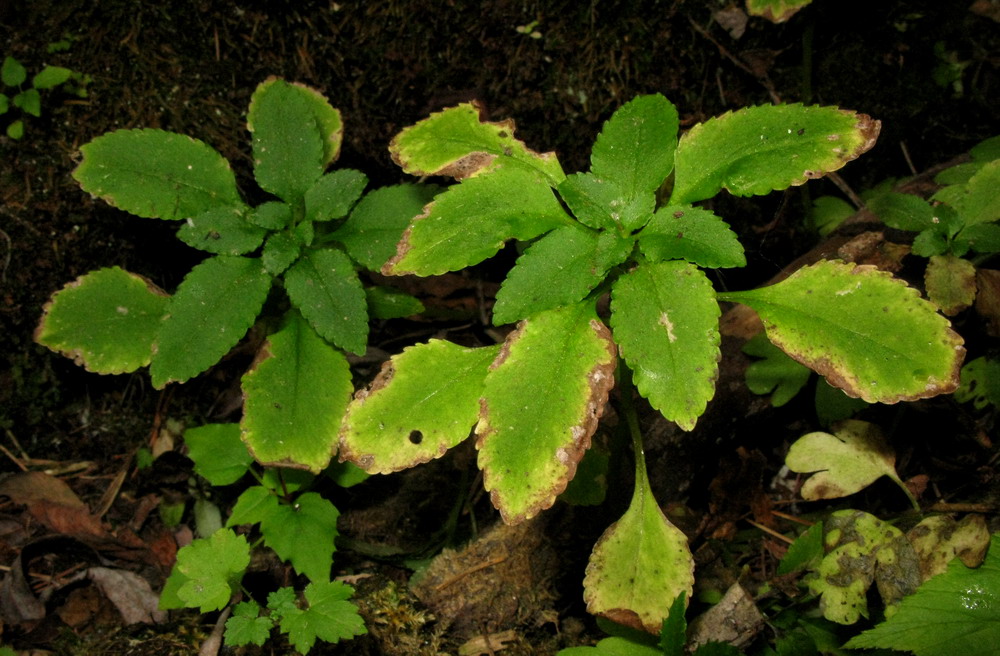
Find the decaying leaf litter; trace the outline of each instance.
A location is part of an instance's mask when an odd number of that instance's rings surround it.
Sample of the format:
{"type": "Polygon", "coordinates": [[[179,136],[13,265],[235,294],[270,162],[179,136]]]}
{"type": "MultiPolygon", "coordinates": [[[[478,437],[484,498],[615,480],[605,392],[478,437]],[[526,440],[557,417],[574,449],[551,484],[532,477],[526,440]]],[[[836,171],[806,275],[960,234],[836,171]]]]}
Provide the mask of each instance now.
{"type": "MultiPolygon", "coordinates": [[[[232,135],[238,135],[242,117],[238,115],[246,101],[245,93],[270,74],[280,74],[331,89],[330,79],[356,79],[325,68],[344,58],[322,57],[322,47],[315,38],[285,41],[289,32],[308,33],[305,8],[282,16],[253,10],[242,16],[218,16],[218,37],[214,38],[210,15],[191,10],[193,33],[207,37],[185,50],[176,46],[142,47],[149,43],[170,44],[170,39],[152,40],[158,22],[144,10],[117,22],[102,15],[101,25],[129,25],[131,29],[113,41],[117,46],[108,47],[107,27],[97,28],[94,38],[78,40],[74,46],[83,58],[102,55],[119,74],[97,84],[122,83],[123,92],[95,94],[92,105],[67,105],[58,110],[74,120],[70,125],[49,124],[57,137],[53,142],[33,143],[15,150],[15,171],[28,171],[29,185],[5,176],[3,182],[5,205],[15,208],[12,223],[2,228],[14,244],[39,244],[27,252],[48,254],[38,263],[26,260],[18,249],[5,271],[7,287],[19,312],[3,314],[14,325],[33,325],[39,309],[42,300],[62,283],[98,265],[108,264],[108,252],[117,252],[125,269],[139,270],[165,289],[176,287],[178,273],[189,268],[190,252],[162,247],[170,236],[148,223],[138,227],[92,205],[84,211],[100,213],[90,220],[80,220],[79,206],[87,202],[69,182],[60,180],[57,172],[70,170],[72,143],[80,143],[112,127],[111,120],[130,127],[166,126],[190,133],[193,126],[200,126],[201,136],[223,150],[231,160],[249,162],[232,135]],[[199,55],[203,62],[217,62],[217,68],[205,67],[203,79],[226,80],[218,86],[226,92],[201,94],[204,100],[184,104],[184,94],[196,94],[202,82],[164,86],[163,80],[175,79],[176,75],[149,75],[174,63],[187,71],[194,70],[199,55]],[[277,47],[247,66],[234,67],[237,49],[225,46],[245,42],[277,44],[297,42],[296,48],[277,47]],[[110,97],[120,97],[126,101],[105,113],[109,125],[103,128],[85,117],[98,118],[95,108],[108,106],[110,97]],[[35,234],[25,225],[34,225],[37,215],[51,221],[59,241],[52,241],[43,230],[35,234]],[[121,63],[121,52],[133,53],[139,65],[128,68],[121,63]],[[52,166],[52,183],[36,182],[47,178],[45,166],[52,166]],[[226,70],[239,70],[235,84],[226,70]],[[85,258],[90,254],[91,261],[74,260],[70,253],[85,258]],[[219,124],[219,116],[230,123],[230,128],[219,124]],[[160,106],[149,103],[149,98],[161,99],[160,106]],[[292,29],[278,29],[283,22],[292,29]]],[[[145,492],[152,489],[158,497],[174,495],[183,499],[188,494],[183,461],[171,455],[157,466],[156,487],[131,489],[135,480],[124,460],[134,448],[144,443],[151,428],[165,425],[167,417],[186,415],[200,419],[233,404],[232,391],[210,377],[191,393],[180,388],[167,399],[142,388],[142,381],[84,378],[54,361],[35,367],[22,362],[13,389],[20,399],[51,399],[51,386],[58,381],[70,411],[45,415],[45,408],[59,407],[55,404],[43,405],[35,413],[46,418],[25,424],[19,419],[27,414],[18,410],[18,423],[10,430],[24,449],[5,441],[4,445],[23,465],[35,464],[30,458],[58,460],[70,464],[92,461],[99,465],[86,476],[96,474],[102,478],[92,479],[70,474],[69,483],[90,508],[100,509],[106,480],[114,485],[118,472],[126,470],[124,481],[107,514],[104,531],[114,530],[120,542],[126,534],[120,528],[134,523],[138,529],[148,528],[142,514],[151,512],[145,492]],[[47,427],[49,435],[60,435],[58,446],[52,446],[36,427],[47,427]],[[84,415],[86,395],[72,390],[73,383],[90,391],[90,410],[84,415]],[[108,453],[119,457],[109,463],[101,462],[108,453]],[[170,461],[181,467],[171,472],[170,461]],[[164,412],[156,412],[161,402],[164,412]]],[[[673,29],[677,49],[702,52],[706,64],[659,71],[656,82],[638,82],[642,62],[635,50],[627,50],[625,68],[610,73],[618,76],[614,84],[592,86],[585,106],[573,101],[565,90],[523,95],[514,92],[522,76],[541,75],[548,69],[563,75],[571,70],[564,60],[541,48],[530,48],[511,39],[521,35],[510,26],[522,25],[520,11],[498,5],[489,9],[497,13],[495,31],[485,36],[491,53],[508,52],[504,45],[529,53],[528,65],[515,69],[506,86],[492,87],[490,82],[479,82],[482,92],[454,99],[454,92],[467,90],[464,84],[445,83],[441,90],[421,91],[405,101],[411,109],[405,119],[393,119],[397,128],[453,102],[478,97],[497,118],[517,117],[520,136],[530,145],[571,148],[580,125],[596,126],[616,106],[639,91],[680,88],[691,102],[683,102],[675,92],[670,94],[684,111],[698,113],[699,120],[734,107],[767,101],[764,87],[725,57],[741,50],[741,43],[725,41],[725,32],[711,32],[719,43],[711,43],[685,25],[689,15],[676,9],[666,17],[678,20],[677,25],[622,15],[620,24],[612,20],[581,23],[583,33],[590,29],[606,36],[629,25],[633,29],[631,43],[641,39],[640,23],[650,24],[642,29],[673,29]],[[704,73],[720,70],[724,100],[705,90],[704,73]],[[575,111],[580,113],[571,122],[565,119],[575,111]],[[537,120],[544,111],[550,111],[546,119],[537,120]],[[567,102],[574,111],[564,112],[567,102]],[[527,106],[517,106],[514,97],[527,106]],[[557,63],[546,63],[545,55],[557,63]]],[[[652,484],[661,503],[669,510],[680,499],[688,508],[701,509],[710,498],[707,490],[713,489],[711,510],[699,524],[697,512],[683,526],[691,534],[722,539],[748,528],[743,518],[747,511],[746,498],[761,499],[761,490],[745,495],[745,490],[766,489],[770,474],[780,465],[783,454],[777,446],[818,428],[802,399],[791,402],[797,418],[779,420],[778,429],[771,421],[778,415],[742,389],[742,376],[727,369],[726,362],[740,357],[732,345],[723,339],[719,392],[699,422],[705,425],[703,432],[683,437],[664,422],[649,416],[647,436],[652,484]],[[765,464],[756,476],[746,466],[754,460],[761,453],[765,464]],[[724,452],[722,466],[719,462],[719,438],[724,452]],[[743,447],[745,457],[738,455],[737,446],[743,447]],[[714,478],[720,482],[714,486],[708,485],[714,478]],[[721,481],[743,481],[737,485],[721,481]],[[729,475],[742,470],[740,477],[729,475]]],[[[461,473],[467,471],[471,455],[467,446],[464,452],[438,464],[429,472],[397,482],[386,480],[376,482],[365,495],[348,492],[368,521],[348,520],[344,525],[356,527],[355,539],[374,536],[373,544],[392,547],[397,540],[404,543],[403,550],[416,551],[414,535],[430,534],[441,526],[441,509],[455,506],[452,489],[470,498],[459,511],[459,516],[485,524],[496,518],[485,499],[476,497],[479,483],[469,479],[446,492],[424,479],[461,481],[461,473]],[[381,509],[375,499],[387,499],[400,497],[403,507],[381,509]],[[435,491],[443,502],[433,503],[435,491]],[[399,527],[412,529],[399,536],[399,527]]],[[[924,409],[902,411],[896,430],[925,437],[917,443],[904,444],[901,462],[908,463],[900,475],[927,473],[941,491],[928,498],[989,504],[989,476],[987,451],[980,451],[971,438],[989,435],[990,418],[959,412],[963,448],[932,441],[926,420],[942,403],[930,401],[924,409]],[[916,462],[933,462],[933,466],[917,467],[916,462]],[[974,484],[969,481],[969,470],[976,472],[974,484]]],[[[559,515],[547,521],[546,538],[559,547],[560,563],[552,570],[577,569],[572,575],[557,580],[578,580],[583,568],[577,554],[575,567],[572,544],[578,541],[592,543],[597,536],[588,534],[573,517],[585,516],[584,524],[597,534],[620,514],[628,499],[616,498],[611,489],[609,504],[618,508],[577,511],[555,508],[559,515]]],[[[473,347],[492,342],[481,324],[455,329],[470,322],[460,311],[471,306],[474,316],[480,311],[483,286],[498,278],[485,269],[482,281],[458,280],[452,285],[437,283],[437,293],[428,285],[425,296],[434,300],[443,317],[461,317],[445,324],[450,338],[473,347]]],[[[347,114],[351,125],[369,123],[377,136],[358,136],[347,148],[346,156],[374,163],[373,168],[389,171],[385,145],[396,130],[385,127],[386,109],[376,109],[374,121],[357,121],[349,115],[358,116],[364,88],[358,85],[353,91],[360,103],[338,103],[341,108],[356,108],[347,114]],[[370,149],[359,146],[366,138],[373,144],[370,149]]],[[[791,259],[788,248],[801,238],[789,218],[758,234],[757,246],[772,268],[756,274],[759,279],[746,281],[749,288],[784,267],[791,259]]],[[[441,328],[430,323],[388,327],[378,347],[387,355],[398,353],[403,345],[419,341],[441,328]],[[424,331],[419,338],[400,341],[391,341],[415,330],[424,331]]],[[[903,135],[902,121],[891,122],[890,117],[907,112],[875,106],[888,101],[860,102],[855,98],[823,98],[844,106],[865,110],[896,132],[881,136],[883,143],[895,144],[903,135]]],[[[740,228],[748,233],[791,211],[778,206],[780,198],[756,207],[746,206],[746,224],[740,228]]],[[[935,164],[963,151],[989,133],[980,132],[989,121],[971,119],[964,130],[964,147],[942,148],[940,158],[926,157],[921,162],[935,164]]],[[[906,500],[892,487],[884,490],[876,485],[876,490],[867,496],[863,507],[876,511],[906,508],[906,500]]],[[[549,48],[566,48],[578,53],[594,53],[593,61],[605,61],[593,52],[594,44],[572,49],[568,42],[554,43],[563,26],[574,24],[552,16],[541,22],[541,33],[550,35],[549,48]]],[[[769,74],[776,79],[795,79],[798,61],[790,55],[778,57],[769,74]]],[[[420,49],[409,45],[428,41],[397,39],[396,62],[421,62],[420,49]]],[[[755,505],[752,521],[784,531],[790,526],[755,505]]],[[[837,68],[840,60],[831,58],[823,61],[816,83],[825,85],[837,68]]],[[[313,29],[344,19],[344,14],[323,15],[317,8],[317,15],[307,18],[313,29]]],[[[238,353],[222,368],[244,369],[256,347],[248,347],[243,355],[238,353]]],[[[749,554],[780,550],[780,542],[756,539],[757,550],[742,552],[749,563],[749,554]]],[[[156,430],[153,446],[170,454],[170,430],[156,430]]],[[[156,551],[169,541],[165,535],[143,534],[141,540],[156,551]]],[[[555,607],[561,612],[565,604],[581,604],[578,591],[556,589],[565,602],[555,607]]],[[[15,351],[28,352],[26,332],[10,331],[15,351]]],[[[23,19],[54,33],[59,28],[53,19],[30,17],[23,19]]],[[[607,64],[601,63],[582,76],[596,81],[607,64]]],[[[373,377],[378,368],[378,360],[358,363],[373,377]]],[[[529,645],[538,635],[521,629],[518,640],[529,645]]],[[[428,18],[428,27],[443,29],[444,18],[428,18]]],[[[112,7],[86,10],[85,16],[117,11],[112,7]]],[[[728,543],[708,539],[701,548],[708,550],[728,543]]],[[[388,578],[398,584],[403,571],[388,569],[388,578]]],[[[369,28],[353,26],[348,20],[339,29],[360,31],[369,28]]],[[[18,47],[29,48],[33,41],[19,35],[18,47]]],[[[763,38],[763,27],[751,28],[751,38],[763,38]]],[[[956,425],[952,414],[947,421],[939,420],[943,429],[956,425]]],[[[420,75],[416,66],[404,68],[404,75],[420,75]]],[[[561,628],[570,635],[574,627],[562,620],[561,628]]],[[[865,85],[853,81],[854,93],[859,95],[865,85]]],[[[975,97],[967,97],[965,101],[975,114],[975,97]]],[[[707,14],[689,16],[705,25],[707,14]]],[[[556,624],[542,624],[543,633],[552,632],[556,624]]],[[[101,553],[122,553],[102,544],[101,553]]],[[[393,20],[383,20],[387,30],[396,29],[393,20]]],[[[500,556],[483,557],[479,564],[490,563],[500,556]]],[[[927,131],[934,121],[927,121],[916,130],[927,131]]],[[[403,600],[384,607],[407,608],[403,600]]],[[[470,534],[468,523],[457,530],[462,534],[470,534]]],[[[383,61],[381,56],[367,58],[366,69],[372,61],[383,61]]],[[[614,421],[614,411],[609,409],[605,422],[614,421]]],[[[594,127],[589,135],[574,142],[589,143],[594,127]]],[[[912,19],[919,34],[922,21],[912,19]]],[[[33,466],[53,468],[57,465],[38,463],[33,466]]],[[[455,573],[461,578],[472,565],[455,573]]],[[[764,564],[758,571],[766,578],[767,568],[764,564]]],[[[911,148],[916,137],[905,135],[911,148]]],[[[594,439],[607,440],[611,436],[599,434],[594,439]]],[[[466,16],[466,20],[479,20],[478,9],[475,17],[466,16]]],[[[466,75],[466,79],[483,79],[477,75],[466,75]]],[[[120,563],[132,562],[119,554],[120,563]]],[[[798,253],[806,249],[792,247],[791,252],[798,253]]],[[[795,99],[792,90],[783,94],[795,99]]],[[[162,25],[169,33],[169,20],[162,25]]],[[[489,622],[488,613],[484,613],[483,622],[489,622]]],[[[248,166],[236,175],[244,176],[248,166]]],[[[490,565],[479,571],[490,572],[490,565]]],[[[487,626],[484,636],[494,628],[487,626]]],[[[586,153],[576,155],[578,162],[586,153]]],[[[673,507],[681,515],[683,508],[673,507]]],[[[576,617],[585,617],[579,609],[576,617]]]]}

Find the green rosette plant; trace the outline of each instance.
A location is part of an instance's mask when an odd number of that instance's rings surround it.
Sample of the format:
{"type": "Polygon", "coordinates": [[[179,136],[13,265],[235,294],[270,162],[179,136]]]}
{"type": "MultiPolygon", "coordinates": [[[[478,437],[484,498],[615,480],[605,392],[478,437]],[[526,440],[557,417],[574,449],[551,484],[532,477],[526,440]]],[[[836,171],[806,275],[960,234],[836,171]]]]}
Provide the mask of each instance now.
{"type": "Polygon", "coordinates": [[[636,457],[636,489],[626,514],[606,531],[594,548],[584,583],[589,611],[656,634],[667,616],[670,600],[691,592],[694,564],[684,535],[662,513],[648,483],[632,389],[685,431],[693,429],[714,393],[720,355],[720,301],[744,303],[758,312],[772,343],[850,395],[882,404],[924,398],[954,390],[964,349],[946,319],[902,281],[872,267],[827,260],[805,267],[782,282],[756,290],[725,292],[715,290],[704,270],[745,266],[744,250],[725,220],[697,204],[725,190],[737,196],[762,195],[826,175],[871,148],[881,125],[867,116],[838,108],[795,105],[746,108],[696,125],[679,138],[678,110],[660,94],[629,101],[607,121],[592,148],[590,171],[565,175],[554,153],[536,153],[514,138],[514,122],[482,122],[476,104],[463,104],[435,114],[396,135],[389,150],[405,172],[420,176],[444,175],[458,179],[413,218],[382,273],[425,276],[463,269],[494,255],[509,239],[524,241],[525,249],[499,289],[493,311],[494,324],[517,323],[501,345],[467,349],[439,340],[411,346],[387,362],[379,376],[349,404],[341,432],[340,456],[371,473],[389,473],[438,457],[474,432],[485,487],[506,523],[522,522],[551,506],[574,477],[617,379],[636,457]],[[597,300],[610,294],[610,310],[600,315],[597,300]]]}
{"type": "Polygon", "coordinates": [[[52,296],[36,332],[37,341],[99,374],[130,372],[148,365],[154,388],[191,379],[216,363],[240,341],[257,319],[268,297],[283,293],[274,306],[288,308],[243,379],[244,403],[242,437],[258,462],[321,471],[335,452],[340,423],[353,389],[345,351],[361,354],[366,350],[369,317],[386,318],[415,314],[423,309],[417,300],[386,288],[363,288],[357,268],[378,269],[394,251],[394,245],[410,217],[431,198],[432,187],[406,184],[372,191],[362,198],[368,178],[353,169],[327,170],[338,157],[344,132],[340,114],[317,90],[272,77],[257,87],[249,104],[247,128],[251,131],[256,182],[275,198],[252,208],[243,200],[228,162],[207,143],[182,135],[155,129],[119,130],[100,136],[81,148],[83,159],[72,175],[85,191],[137,216],[178,222],[181,241],[210,255],[188,273],[174,293],[168,294],[143,277],[114,266],[85,274],[52,296]]]}

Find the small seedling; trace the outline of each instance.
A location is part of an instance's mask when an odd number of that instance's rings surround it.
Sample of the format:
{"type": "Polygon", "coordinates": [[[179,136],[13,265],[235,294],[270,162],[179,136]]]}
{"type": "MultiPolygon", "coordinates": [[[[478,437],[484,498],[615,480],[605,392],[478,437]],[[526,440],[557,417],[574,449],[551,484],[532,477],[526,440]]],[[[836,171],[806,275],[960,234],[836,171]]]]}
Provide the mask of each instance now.
{"type": "Polygon", "coordinates": [[[554,153],[534,153],[514,137],[514,122],[483,123],[474,103],[446,109],[399,133],[389,149],[408,174],[449,176],[461,181],[442,193],[413,219],[382,273],[428,275],[463,269],[494,255],[511,238],[527,246],[496,295],[494,324],[517,323],[502,345],[466,349],[438,340],[413,346],[391,359],[368,389],[355,395],[341,430],[341,456],[371,473],[389,473],[438,457],[474,430],[484,485],[505,521],[519,523],[550,507],[574,476],[617,378],[622,415],[633,437],[636,466],[635,491],[627,513],[596,544],[583,586],[589,611],[657,634],[668,612],[661,602],[691,591],[694,565],[685,537],[662,513],[648,484],[632,385],[661,415],[691,431],[713,395],[718,368],[720,301],[743,302],[758,312],[771,342],[852,396],[883,404],[929,397],[954,390],[963,353],[962,340],[928,302],[901,281],[873,267],[826,261],[805,267],[780,283],[752,291],[716,292],[704,269],[745,266],[743,247],[723,219],[697,203],[726,190],[735,195],[758,195],[800,184],[843,166],[874,145],[880,123],[862,114],[835,108],[794,105],[748,108],[696,125],[678,139],[677,109],[660,94],[633,99],[608,119],[592,150],[590,171],[566,176],[554,153]],[[610,294],[610,312],[598,314],[598,300],[610,294]]]}
{"type": "Polygon", "coordinates": [[[242,199],[229,163],[206,143],[179,134],[153,129],[121,130],[106,134],[81,147],[83,160],[73,174],[84,190],[136,216],[176,221],[180,240],[211,255],[190,271],[173,294],[168,294],[143,277],[115,267],[91,271],[52,296],[36,333],[36,340],[97,373],[123,373],[149,365],[154,388],[185,381],[210,368],[236,345],[258,318],[268,297],[283,313],[244,379],[243,438],[259,462],[322,471],[335,451],[338,428],[353,389],[345,351],[365,353],[369,317],[407,316],[423,309],[415,299],[385,288],[363,288],[357,272],[358,267],[379,268],[390,255],[407,220],[433,195],[430,186],[406,185],[378,189],[362,197],[367,177],[354,169],[327,170],[339,154],[343,131],[340,113],[316,90],[274,78],[259,85],[251,98],[247,124],[253,138],[254,174],[261,187],[277,198],[251,208],[242,199]]]}
{"type": "MultiPolygon", "coordinates": [[[[27,70],[18,60],[8,55],[0,66],[0,78],[7,93],[0,93],[0,115],[8,114],[12,107],[19,109],[23,115],[41,117],[41,91],[53,89],[58,87],[81,98],[87,97],[86,85],[92,80],[88,76],[64,67],[47,65],[38,73],[31,78],[30,86],[25,87],[28,77],[27,70]]],[[[25,129],[24,118],[17,118],[9,123],[6,128],[6,135],[13,139],[21,139],[24,135],[25,129]]]]}

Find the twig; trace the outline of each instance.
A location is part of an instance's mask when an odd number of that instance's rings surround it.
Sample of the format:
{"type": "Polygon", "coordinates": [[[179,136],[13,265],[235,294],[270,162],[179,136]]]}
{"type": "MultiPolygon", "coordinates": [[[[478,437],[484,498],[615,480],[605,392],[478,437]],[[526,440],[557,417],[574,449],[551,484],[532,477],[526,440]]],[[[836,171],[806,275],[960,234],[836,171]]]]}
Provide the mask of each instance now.
{"type": "Polygon", "coordinates": [[[855,207],[856,210],[860,210],[865,204],[864,202],[843,179],[840,175],[835,172],[827,172],[827,178],[837,186],[849,199],[855,207]]]}
{"type": "Polygon", "coordinates": [[[759,523],[748,519],[747,522],[756,528],[788,544],[792,544],[794,540],[787,537],[782,534],[759,523]]]}
{"type": "Polygon", "coordinates": [[[493,558],[487,561],[474,566],[464,571],[454,575],[446,579],[434,587],[434,591],[439,591],[449,586],[467,576],[476,572],[501,563],[507,560],[509,555],[505,554],[493,558]]]}
{"type": "Polygon", "coordinates": [[[203,642],[199,650],[199,656],[217,656],[221,648],[225,628],[225,624],[232,610],[232,605],[227,605],[225,609],[220,614],[209,636],[203,642]]]}

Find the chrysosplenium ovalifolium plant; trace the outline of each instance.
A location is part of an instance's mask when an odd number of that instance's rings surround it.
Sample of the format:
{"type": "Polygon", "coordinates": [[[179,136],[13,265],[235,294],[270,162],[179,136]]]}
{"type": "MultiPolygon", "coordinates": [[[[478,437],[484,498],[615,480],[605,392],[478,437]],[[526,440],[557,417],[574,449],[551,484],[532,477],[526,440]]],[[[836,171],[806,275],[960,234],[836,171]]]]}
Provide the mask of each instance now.
{"type": "MultiPolygon", "coordinates": [[[[935,308],[902,282],[873,267],[826,261],[805,267],[778,284],[751,291],[717,292],[704,269],[745,266],[743,247],[722,218],[695,204],[725,189],[735,195],[763,195],[834,171],[873,146],[880,124],[862,114],[835,108],[794,105],[747,108],[698,124],[678,139],[678,111],[663,96],[638,97],[618,110],[605,125],[593,148],[590,171],[565,175],[554,153],[536,154],[515,138],[513,122],[481,123],[476,105],[466,103],[433,115],[398,134],[390,147],[394,157],[408,174],[450,176],[459,181],[428,203],[410,224],[382,273],[428,275],[463,269],[492,256],[511,238],[528,244],[497,294],[493,322],[518,324],[501,345],[467,349],[439,339],[416,345],[393,357],[373,383],[350,403],[341,432],[341,455],[371,473],[389,473],[435,458],[474,432],[484,484],[506,522],[521,522],[550,507],[576,473],[619,372],[622,385],[631,381],[652,406],[683,429],[691,430],[713,395],[718,368],[720,300],[744,303],[758,312],[771,342],[851,395],[884,404],[927,397],[954,390],[963,353],[962,341],[935,308]],[[596,300],[610,293],[609,315],[598,315],[596,300]]],[[[589,610],[635,626],[658,632],[671,600],[692,587],[693,563],[684,535],[667,520],[654,500],[645,471],[639,432],[628,386],[622,400],[636,448],[636,487],[629,511],[596,544],[584,584],[589,610]]]]}

